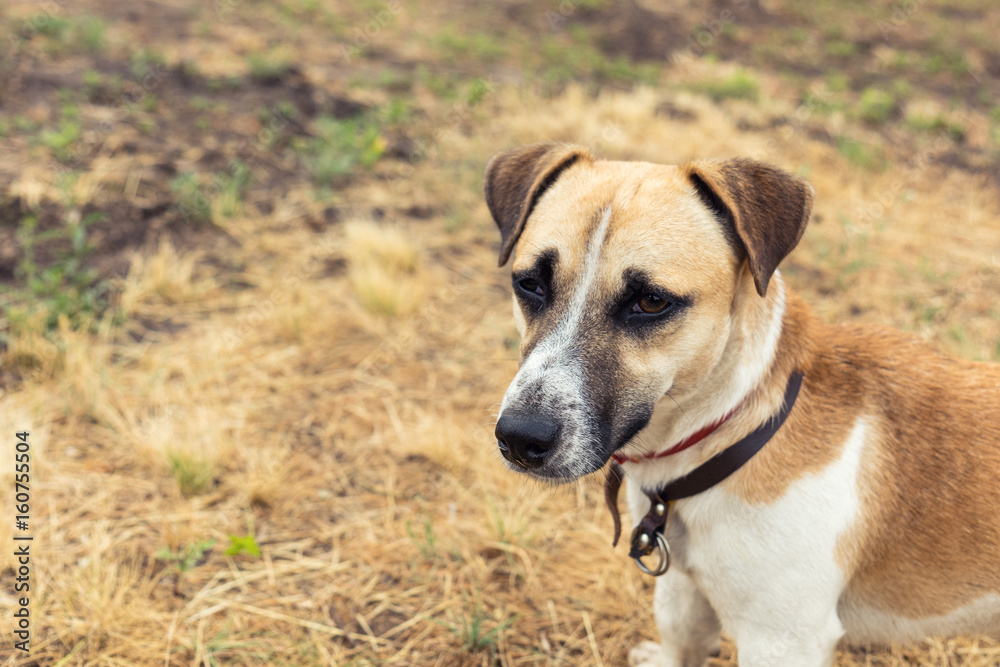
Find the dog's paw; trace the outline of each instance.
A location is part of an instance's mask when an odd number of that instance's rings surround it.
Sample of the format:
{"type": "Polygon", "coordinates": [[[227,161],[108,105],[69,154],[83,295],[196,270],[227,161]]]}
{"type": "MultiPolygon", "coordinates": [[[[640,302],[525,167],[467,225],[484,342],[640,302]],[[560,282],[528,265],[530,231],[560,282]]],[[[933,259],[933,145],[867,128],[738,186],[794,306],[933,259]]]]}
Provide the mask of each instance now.
{"type": "Polygon", "coordinates": [[[646,640],[629,651],[628,662],[629,667],[663,667],[664,663],[662,650],[659,644],[646,640]]]}

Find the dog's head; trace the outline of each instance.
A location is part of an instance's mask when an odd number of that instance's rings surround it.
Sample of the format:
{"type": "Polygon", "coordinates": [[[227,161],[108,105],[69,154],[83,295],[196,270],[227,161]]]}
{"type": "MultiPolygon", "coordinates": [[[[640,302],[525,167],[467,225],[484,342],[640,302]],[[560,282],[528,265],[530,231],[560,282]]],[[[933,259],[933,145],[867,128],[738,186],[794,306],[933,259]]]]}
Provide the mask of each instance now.
{"type": "Polygon", "coordinates": [[[648,163],[597,161],[583,148],[550,142],[500,152],[487,166],[484,184],[486,202],[501,233],[500,265],[513,256],[514,313],[521,339],[519,371],[504,397],[496,430],[500,451],[513,468],[549,480],[572,479],[595,471],[648,424],[658,403],[697,393],[719,362],[740,323],[735,317],[741,300],[763,301],[775,268],[800,240],[812,205],[812,188],[799,178],[753,160],[698,162],[676,167],[648,163]]]}

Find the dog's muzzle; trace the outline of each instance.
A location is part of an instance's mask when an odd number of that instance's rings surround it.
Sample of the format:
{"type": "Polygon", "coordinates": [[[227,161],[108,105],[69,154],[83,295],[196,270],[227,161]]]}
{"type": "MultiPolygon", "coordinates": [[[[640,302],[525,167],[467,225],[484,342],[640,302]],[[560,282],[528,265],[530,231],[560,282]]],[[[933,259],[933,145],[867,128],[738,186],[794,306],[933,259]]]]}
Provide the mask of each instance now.
{"type": "Polygon", "coordinates": [[[505,459],[525,469],[536,469],[542,466],[554,450],[560,428],[556,421],[536,413],[505,413],[498,421],[495,431],[498,447],[505,459]]]}

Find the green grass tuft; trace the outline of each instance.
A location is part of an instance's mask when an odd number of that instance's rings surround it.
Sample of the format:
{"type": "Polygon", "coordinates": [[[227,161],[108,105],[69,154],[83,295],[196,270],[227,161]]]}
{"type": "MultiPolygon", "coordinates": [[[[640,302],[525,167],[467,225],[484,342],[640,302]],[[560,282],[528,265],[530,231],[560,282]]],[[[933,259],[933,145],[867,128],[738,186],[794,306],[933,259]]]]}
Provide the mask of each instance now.
{"type": "Polygon", "coordinates": [[[371,170],[381,157],[386,147],[386,143],[377,125],[368,119],[356,119],[340,120],[330,116],[322,116],[316,119],[316,137],[302,146],[307,167],[317,185],[329,185],[345,178],[358,169],[371,170]]]}
{"type": "Polygon", "coordinates": [[[886,169],[886,160],[881,150],[857,140],[842,135],[837,137],[836,144],[839,152],[853,165],[869,171],[877,172],[886,169]]]}
{"type": "Polygon", "coordinates": [[[190,453],[179,451],[171,451],[166,454],[171,473],[174,477],[183,496],[188,497],[202,494],[210,490],[214,484],[215,476],[215,465],[211,460],[190,453]]]}
{"type": "Polygon", "coordinates": [[[212,221],[212,210],[211,203],[202,191],[197,172],[188,171],[179,175],[171,181],[170,188],[175,196],[177,206],[183,218],[188,222],[205,223],[212,221]]]}
{"type": "Polygon", "coordinates": [[[269,84],[277,83],[292,70],[292,63],[286,56],[273,51],[265,54],[252,53],[246,58],[252,79],[260,83],[269,84]]]}
{"type": "Polygon", "coordinates": [[[9,290],[0,300],[4,315],[8,319],[10,331],[17,331],[30,326],[34,322],[41,322],[46,331],[54,330],[63,318],[74,329],[92,321],[108,308],[110,288],[107,282],[99,279],[96,271],[85,266],[85,261],[94,249],[88,240],[88,227],[104,219],[104,214],[95,212],[85,216],[78,222],[67,222],[64,226],[44,231],[37,231],[37,218],[33,215],[25,216],[19,223],[18,238],[22,246],[22,257],[15,270],[15,276],[24,286],[9,290]],[[36,247],[40,244],[53,241],[68,242],[69,248],[60,252],[55,259],[43,266],[36,260],[36,247]]]}
{"type": "Polygon", "coordinates": [[[743,69],[738,69],[732,74],[720,80],[704,82],[696,88],[718,102],[727,99],[742,99],[756,102],[759,98],[760,89],[759,82],[752,74],[743,69]]]}
{"type": "Polygon", "coordinates": [[[95,17],[83,17],[76,27],[75,35],[77,43],[85,50],[92,53],[99,53],[103,51],[105,47],[105,35],[106,27],[103,21],[95,17]]]}
{"type": "Polygon", "coordinates": [[[880,125],[890,119],[896,108],[896,100],[892,94],[880,89],[869,87],[863,91],[856,108],[856,114],[861,120],[874,125],[880,125]]]}

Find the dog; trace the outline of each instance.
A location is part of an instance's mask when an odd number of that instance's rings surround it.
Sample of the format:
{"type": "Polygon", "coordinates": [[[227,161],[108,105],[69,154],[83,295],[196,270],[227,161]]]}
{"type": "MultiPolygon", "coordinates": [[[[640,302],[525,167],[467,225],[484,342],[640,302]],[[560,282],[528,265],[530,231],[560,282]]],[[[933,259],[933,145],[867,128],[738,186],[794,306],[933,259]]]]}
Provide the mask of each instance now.
{"type": "MultiPolygon", "coordinates": [[[[680,166],[598,160],[583,147],[545,142],[494,155],[484,176],[485,200],[501,234],[500,267],[513,255],[514,318],[521,337],[519,369],[503,398],[496,428],[497,445],[509,468],[542,480],[564,483],[607,466],[627,476],[627,503],[637,527],[631,550],[636,558],[659,553],[654,596],[659,643],[646,642],[630,650],[630,666],[698,667],[719,650],[722,628],[734,639],[742,667],[832,665],[838,641],[886,643],[964,632],[1000,637],[1000,365],[953,359],[901,332],[873,326],[823,324],[783,280],[777,266],[800,241],[809,218],[815,192],[805,180],[754,160],[696,161],[680,166]]],[[[617,484],[611,479],[612,513],[617,484]]]]}

